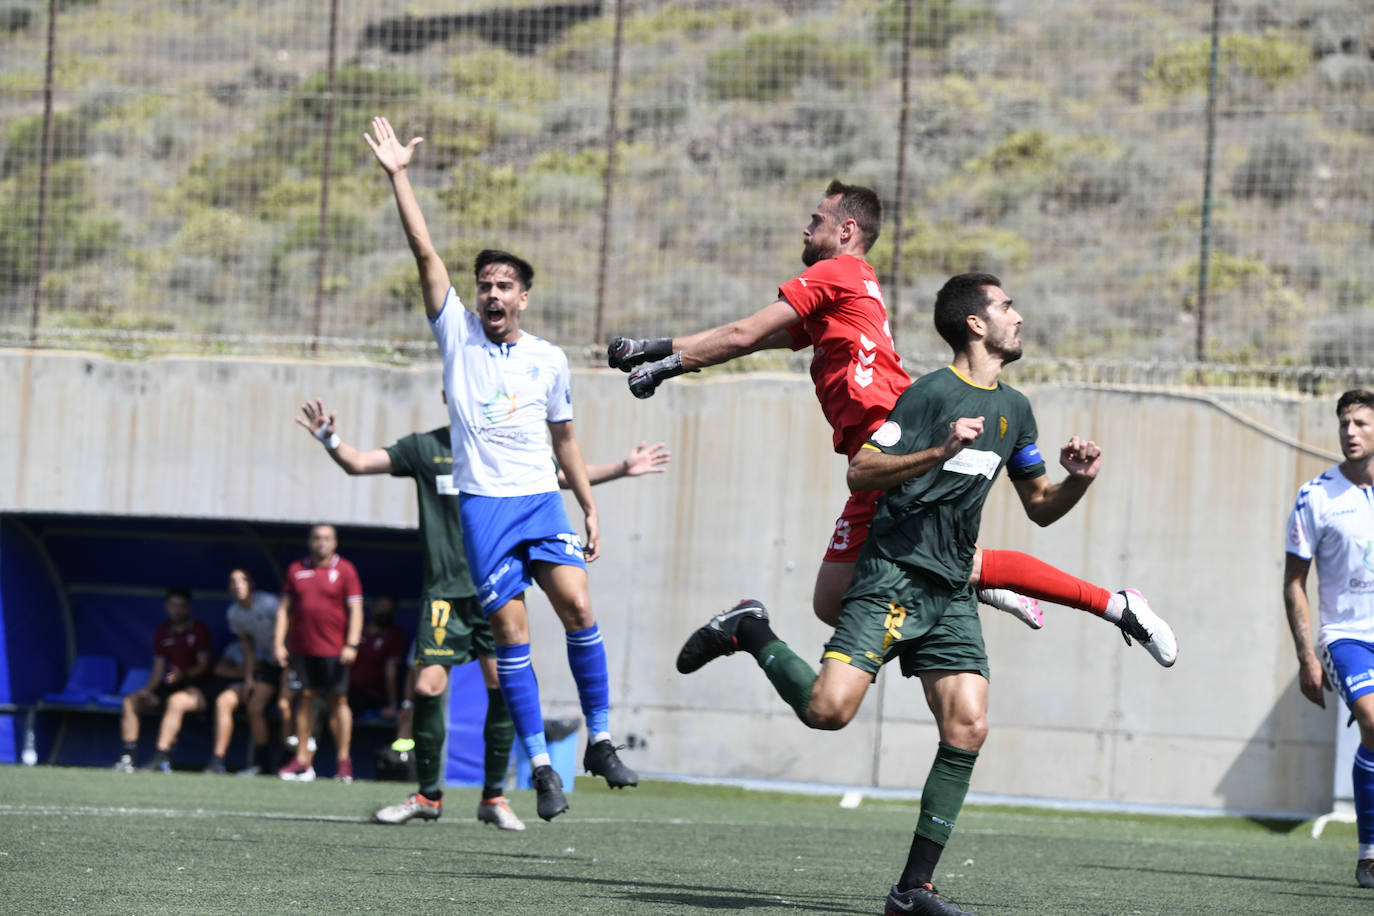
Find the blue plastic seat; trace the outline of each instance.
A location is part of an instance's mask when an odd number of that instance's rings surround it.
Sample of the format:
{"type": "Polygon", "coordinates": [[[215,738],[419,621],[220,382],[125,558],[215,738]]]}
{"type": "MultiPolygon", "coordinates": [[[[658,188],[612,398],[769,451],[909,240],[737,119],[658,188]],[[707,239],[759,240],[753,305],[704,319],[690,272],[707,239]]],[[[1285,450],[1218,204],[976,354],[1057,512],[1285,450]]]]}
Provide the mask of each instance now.
{"type": "Polygon", "coordinates": [[[117,680],[117,662],[113,656],[102,654],[83,654],[76,657],[73,661],[66,684],[61,691],[43,693],[43,700],[48,703],[72,705],[84,705],[94,702],[100,696],[113,690],[117,680]]]}
{"type": "Polygon", "coordinates": [[[152,669],[148,667],[133,667],[128,670],[118,690],[113,693],[104,693],[97,697],[95,701],[98,706],[118,709],[122,707],[123,696],[134,692],[146,684],[152,669]]]}

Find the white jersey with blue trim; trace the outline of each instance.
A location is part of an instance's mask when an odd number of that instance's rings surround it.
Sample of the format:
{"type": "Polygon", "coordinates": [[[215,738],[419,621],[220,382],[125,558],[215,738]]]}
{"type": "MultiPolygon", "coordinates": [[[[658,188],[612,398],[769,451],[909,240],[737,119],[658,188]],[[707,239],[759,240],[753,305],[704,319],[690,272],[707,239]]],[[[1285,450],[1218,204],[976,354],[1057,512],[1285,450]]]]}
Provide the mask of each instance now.
{"type": "Polygon", "coordinates": [[[494,343],[487,338],[477,316],[467,311],[454,289],[450,287],[439,315],[430,324],[444,361],[444,380],[451,426],[454,489],[463,493],[486,496],[521,496],[558,490],[558,484],[546,424],[572,421],[570,370],[565,353],[553,344],[524,331],[515,343],[494,343]]]}
{"type": "Polygon", "coordinates": [[[1320,645],[1325,646],[1339,639],[1353,639],[1374,643],[1374,488],[1362,488],[1352,483],[1336,465],[1300,487],[1287,529],[1285,552],[1304,560],[1315,561],[1319,591],[1320,645]]]}

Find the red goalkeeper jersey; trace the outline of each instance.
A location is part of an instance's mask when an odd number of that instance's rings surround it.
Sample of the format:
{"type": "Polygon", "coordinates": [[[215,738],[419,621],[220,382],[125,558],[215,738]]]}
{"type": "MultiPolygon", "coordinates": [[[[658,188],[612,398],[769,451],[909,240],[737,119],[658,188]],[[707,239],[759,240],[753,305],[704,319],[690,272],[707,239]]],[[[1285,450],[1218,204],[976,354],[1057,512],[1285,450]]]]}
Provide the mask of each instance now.
{"type": "Polygon", "coordinates": [[[779,293],[802,317],[791,329],[794,351],[813,346],[811,374],[824,415],[832,427],[834,450],[851,458],[873,430],[885,420],[897,398],[911,383],[894,346],[881,291],[873,268],[865,260],[848,254],[818,262],[779,288],[779,293]]]}

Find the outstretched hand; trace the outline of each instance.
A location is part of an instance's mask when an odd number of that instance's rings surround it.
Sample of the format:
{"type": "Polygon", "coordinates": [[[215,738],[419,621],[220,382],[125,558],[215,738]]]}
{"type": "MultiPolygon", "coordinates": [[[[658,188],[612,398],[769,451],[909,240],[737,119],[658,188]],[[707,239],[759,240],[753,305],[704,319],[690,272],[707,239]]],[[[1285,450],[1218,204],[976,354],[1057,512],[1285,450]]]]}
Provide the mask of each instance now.
{"type": "Polygon", "coordinates": [[[373,131],[376,135],[376,139],[365,132],[364,137],[379,162],[389,175],[395,175],[409,164],[415,149],[423,140],[422,136],[413,138],[406,144],[401,144],[388,120],[384,117],[375,117],[372,122],[373,131]]]}
{"type": "Polygon", "coordinates": [[[642,441],[629,452],[625,459],[625,476],[631,477],[651,473],[664,473],[671,457],[671,452],[667,450],[663,442],[657,443],[651,447],[647,447],[646,441],[642,441]]]}
{"type": "Polygon", "coordinates": [[[1095,479],[1100,469],[1102,457],[1101,449],[1095,442],[1074,436],[1061,448],[1060,459],[1061,466],[1072,476],[1095,479]]]}
{"type": "Polygon", "coordinates": [[[301,410],[302,416],[295,417],[295,422],[303,427],[316,438],[322,441],[336,432],[335,425],[336,413],[327,411],[320,398],[315,398],[313,403],[308,400],[302,405],[301,410]]]}
{"type": "Polygon", "coordinates": [[[615,337],[607,347],[608,366],[628,372],[643,363],[669,356],[673,351],[673,338],[634,339],[615,337]]]}

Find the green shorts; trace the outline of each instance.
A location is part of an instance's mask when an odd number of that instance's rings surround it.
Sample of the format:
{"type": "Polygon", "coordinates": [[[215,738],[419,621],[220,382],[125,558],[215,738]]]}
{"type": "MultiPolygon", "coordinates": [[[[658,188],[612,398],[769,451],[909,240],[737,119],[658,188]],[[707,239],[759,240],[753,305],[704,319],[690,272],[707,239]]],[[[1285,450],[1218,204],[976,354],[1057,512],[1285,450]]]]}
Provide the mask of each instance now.
{"type": "Polygon", "coordinates": [[[439,598],[426,595],[421,598],[420,612],[416,630],[416,664],[452,666],[464,664],[478,657],[491,657],[495,655],[492,633],[475,596],[455,598],[439,598]]]}
{"type": "Polygon", "coordinates": [[[957,589],[940,580],[883,559],[863,555],[856,566],[852,582],[845,596],[841,619],[821,658],[834,658],[875,675],[882,665],[900,657],[902,674],[907,677],[931,670],[976,671],[986,678],[990,677],[975,589],[966,581],[957,589]]]}

